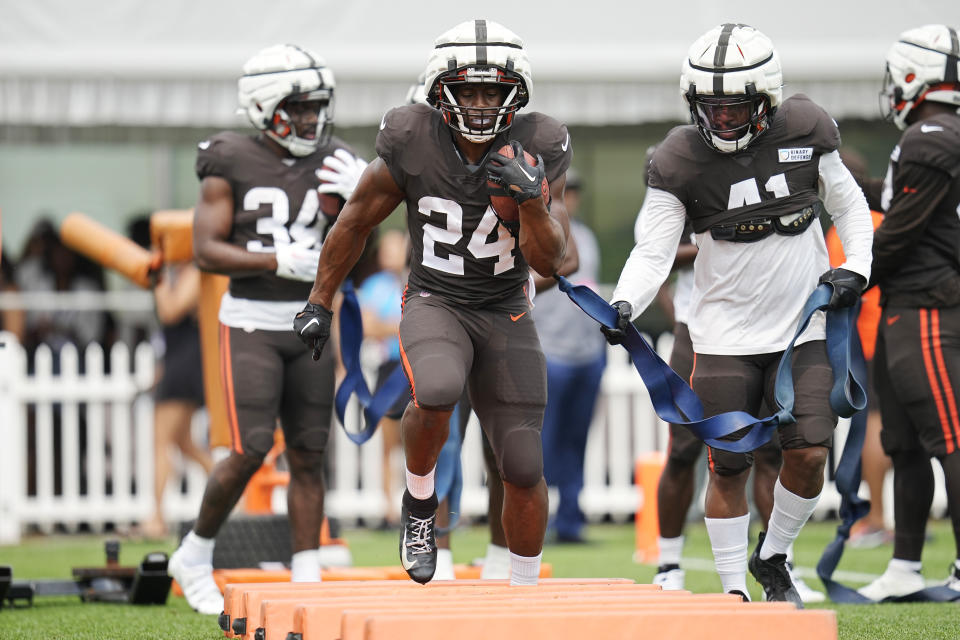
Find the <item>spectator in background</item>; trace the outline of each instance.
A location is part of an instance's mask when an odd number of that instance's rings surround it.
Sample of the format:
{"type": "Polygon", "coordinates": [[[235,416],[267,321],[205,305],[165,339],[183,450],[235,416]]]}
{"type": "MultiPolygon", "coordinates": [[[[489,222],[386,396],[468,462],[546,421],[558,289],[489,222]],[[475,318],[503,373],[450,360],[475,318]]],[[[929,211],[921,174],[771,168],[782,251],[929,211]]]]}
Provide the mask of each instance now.
{"type": "MultiPolygon", "coordinates": [[[[162,357],[156,384],[154,402],[154,514],[140,526],[140,533],[147,538],[159,539],[167,535],[168,527],[163,514],[163,497],[172,469],[171,448],[176,447],[185,460],[192,460],[204,468],[205,474],[209,475],[214,463],[208,452],[193,441],[191,427],[193,415],[204,403],[199,328],[196,315],[200,296],[200,271],[191,263],[167,264],[153,290],[157,315],[161,328],[158,341],[162,357]]],[[[141,246],[150,247],[149,217],[140,217],[129,226],[128,235],[141,246]]]]}
{"type": "MultiPolygon", "coordinates": [[[[389,230],[380,234],[376,253],[379,270],[362,281],[357,291],[362,313],[365,339],[378,341],[381,353],[381,363],[377,369],[377,390],[400,363],[400,354],[398,332],[401,312],[407,254],[407,243],[405,234],[398,230],[389,230]]],[[[394,469],[392,462],[393,454],[400,449],[399,421],[409,400],[409,395],[403,395],[383,417],[378,427],[383,439],[383,491],[388,506],[385,517],[386,524],[391,527],[399,523],[399,514],[394,512],[394,490],[402,476],[402,469],[394,469]]]]}
{"type": "MultiPolygon", "coordinates": [[[[866,432],[862,453],[862,476],[868,487],[870,498],[870,512],[852,527],[850,535],[850,545],[859,548],[871,548],[892,542],[893,534],[885,525],[883,490],[886,474],[892,467],[891,459],[883,451],[880,436],[882,426],[878,401],[873,384],[873,361],[880,317],[880,291],[877,286],[865,292],[861,299],[861,307],[857,324],[868,373],[868,399],[866,432]]],[[[871,211],[874,228],[879,227],[884,215],[878,211],[880,181],[869,179],[866,162],[862,155],[851,149],[845,149],[840,152],[841,158],[863,190],[871,211]]],[[[846,260],[836,228],[831,226],[826,233],[826,241],[831,267],[837,267],[846,260]]]]}
{"type": "MultiPolygon", "coordinates": [[[[51,221],[46,216],[37,222],[28,238],[15,271],[15,283],[22,292],[103,292],[105,288],[103,268],[68,248],[62,243],[51,221]]],[[[76,310],[68,306],[54,311],[27,311],[24,345],[31,355],[40,343],[48,344],[56,355],[67,342],[73,343],[82,351],[89,344],[95,342],[107,347],[112,341],[113,320],[107,312],[95,310],[76,310]]]]}
{"type": "MultiPolygon", "coordinates": [[[[5,308],[0,313],[0,330],[12,333],[22,345],[25,334],[25,312],[21,309],[5,308]]],[[[9,259],[5,250],[0,257],[0,292],[7,293],[16,293],[19,289],[15,282],[14,266],[9,259]]]]}
{"type": "MultiPolygon", "coordinates": [[[[559,494],[558,506],[551,527],[558,543],[584,543],[583,528],[586,519],[579,506],[579,496],[584,484],[584,458],[588,432],[592,420],[601,378],[606,364],[606,345],[602,336],[596,332],[594,322],[554,286],[542,291],[542,284],[538,282],[538,293],[533,315],[546,360],[547,378],[547,400],[542,431],[544,474],[548,485],[557,487],[559,494]]],[[[579,253],[579,270],[569,276],[570,282],[596,288],[600,266],[600,253],[595,234],[575,217],[581,201],[581,179],[575,171],[568,170],[564,195],[570,220],[570,232],[579,253]]]]}

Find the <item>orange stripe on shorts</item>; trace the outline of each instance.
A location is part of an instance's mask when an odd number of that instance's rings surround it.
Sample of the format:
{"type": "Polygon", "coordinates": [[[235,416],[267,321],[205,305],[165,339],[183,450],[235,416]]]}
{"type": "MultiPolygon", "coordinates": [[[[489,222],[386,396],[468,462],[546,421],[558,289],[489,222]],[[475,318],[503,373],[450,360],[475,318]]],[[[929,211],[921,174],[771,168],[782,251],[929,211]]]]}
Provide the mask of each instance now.
{"type": "Polygon", "coordinates": [[[932,323],[932,345],[937,369],[944,392],[953,433],[950,433],[949,428],[945,424],[945,436],[948,454],[955,450],[960,443],[958,439],[960,435],[960,419],[958,413],[956,399],[948,374],[942,350],[939,313],[939,309],[932,309],[931,313],[932,323]]]}
{"type": "Polygon", "coordinates": [[[223,383],[226,399],[227,416],[230,429],[233,450],[238,453],[243,453],[242,443],[239,432],[235,401],[232,370],[232,363],[230,351],[230,342],[229,327],[221,323],[220,332],[221,378],[223,383]]]}
{"type": "Polygon", "coordinates": [[[943,397],[938,381],[931,352],[932,348],[932,341],[928,324],[928,310],[921,308],[919,312],[920,317],[921,349],[926,373],[933,395],[942,430],[944,434],[947,455],[955,449],[943,397]]]}

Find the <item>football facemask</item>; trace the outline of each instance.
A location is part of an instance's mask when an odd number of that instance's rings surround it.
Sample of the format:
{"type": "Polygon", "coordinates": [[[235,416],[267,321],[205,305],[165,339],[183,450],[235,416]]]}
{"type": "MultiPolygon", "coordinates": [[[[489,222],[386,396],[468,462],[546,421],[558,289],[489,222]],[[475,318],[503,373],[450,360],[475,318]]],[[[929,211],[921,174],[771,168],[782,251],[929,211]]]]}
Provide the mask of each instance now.
{"type": "Polygon", "coordinates": [[[692,117],[705,141],[714,148],[726,152],[734,152],[744,149],[752,139],[766,128],[767,115],[769,110],[767,101],[763,95],[717,96],[695,96],[689,99],[692,117]]]}
{"type": "Polygon", "coordinates": [[[265,134],[289,150],[293,156],[301,156],[308,155],[327,142],[332,134],[333,95],[330,90],[317,90],[294,95],[283,100],[274,111],[272,124],[265,134]]]}
{"type": "Polygon", "coordinates": [[[437,104],[447,125],[471,142],[482,143],[493,139],[497,134],[510,128],[513,123],[514,115],[521,106],[519,95],[522,86],[519,79],[511,77],[501,69],[494,67],[483,69],[470,67],[438,79],[439,96],[437,104]]]}

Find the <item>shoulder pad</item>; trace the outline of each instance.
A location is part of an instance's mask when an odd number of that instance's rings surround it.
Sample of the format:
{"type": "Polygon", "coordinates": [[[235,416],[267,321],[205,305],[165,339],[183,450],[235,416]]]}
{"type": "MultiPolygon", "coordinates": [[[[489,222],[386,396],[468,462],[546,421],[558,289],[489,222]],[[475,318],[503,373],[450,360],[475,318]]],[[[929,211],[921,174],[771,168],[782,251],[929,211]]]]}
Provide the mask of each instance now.
{"type": "Polygon", "coordinates": [[[375,145],[376,153],[389,165],[402,149],[403,145],[414,135],[425,128],[436,111],[428,105],[418,104],[400,106],[390,110],[382,117],[375,145]]]}
{"type": "Polygon", "coordinates": [[[692,178],[689,174],[690,160],[695,163],[708,162],[715,158],[716,152],[708,147],[694,125],[681,125],[671,129],[663,140],[656,148],[648,164],[646,177],[649,187],[668,191],[683,201],[684,185],[692,178]]]}
{"type": "Polygon", "coordinates": [[[224,131],[211,136],[199,142],[197,146],[197,158],[195,168],[197,176],[201,180],[208,176],[229,177],[232,165],[231,159],[245,147],[251,139],[247,136],[234,132],[224,131]]]}
{"type": "Polygon", "coordinates": [[[904,133],[899,144],[900,150],[900,163],[909,162],[937,168],[954,177],[960,174],[960,117],[950,114],[939,114],[911,125],[904,133]]]}
{"type": "Polygon", "coordinates": [[[538,112],[530,112],[518,115],[512,130],[507,132],[508,137],[519,140],[526,151],[535,156],[539,154],[546,165],[546,175],[548,182],[552,182],[564,174],[571,164],[573,152],[571,139],[566,125],[552,117],[538,112]]]}
{"type": "Polygon", "coordinates": [[[840,134],[836,123],[826,111],[803,94],[795,94],[783,102],[775,114],[773,127],[777,129],[777,143],[801,144],[814,147],[814,151],[818,154],[830,153],[840,147],[840,134]]]}

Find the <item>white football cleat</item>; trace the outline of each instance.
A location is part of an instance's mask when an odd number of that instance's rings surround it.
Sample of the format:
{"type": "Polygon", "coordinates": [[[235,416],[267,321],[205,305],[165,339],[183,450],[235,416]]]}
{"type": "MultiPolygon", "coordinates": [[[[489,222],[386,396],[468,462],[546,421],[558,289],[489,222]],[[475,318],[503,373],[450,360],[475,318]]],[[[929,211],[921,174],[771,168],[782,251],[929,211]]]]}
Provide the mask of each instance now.
{"type": "Polygon", "coordinates": [[[199,613],[209,615],[218,615],[224,611],[224,599],[212,575],[212,565],[206,564],[191,566],[184,565],[182,560],[183,556],[179,548],[171,557],[168,564],[168,572],[179,584],[189,605],[199,613]]]}
{"type": "Polygon", "coordinates": [[[944,586],[956,591],[960,591],[960,559],[950,566],[951,574],[944,583],[944,586]]]}
{"type": "Polygon", "coordinates": [[[684,589],[685,572],[677,565],[674,564],[670,565],[662,565],[658,567],[658,571],[653,580],[653,584],[658,585],[665,591],[680,590],[684,589]]]}
{"type": "Polygon", "coordinates": [[[812,588],[808,585],[804,581],[792,564],[788,562],[787,565],[788,572],[796,590],[803,603],[818,603],[823,602],[827,599],[825,594],[812,588]]]}
{"type": "Polygon", "coordinates": [[[911,571],[888,567],[885,572],[878,578],[869,584],[859,589],[858,593],[873,601],[880,602],[889,598],[895,598],[912,594],[925,588],[925,582],[919,571],[911,571]]]}

